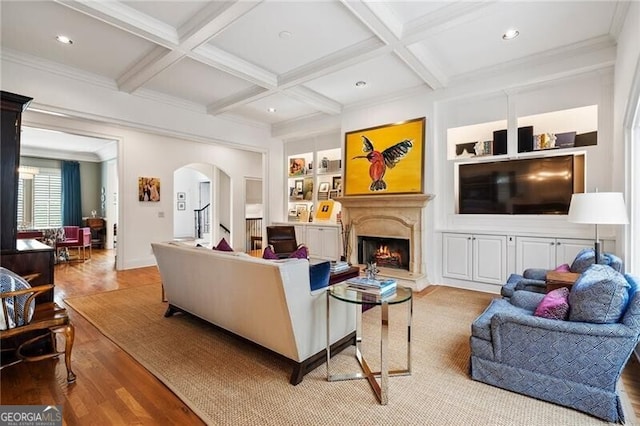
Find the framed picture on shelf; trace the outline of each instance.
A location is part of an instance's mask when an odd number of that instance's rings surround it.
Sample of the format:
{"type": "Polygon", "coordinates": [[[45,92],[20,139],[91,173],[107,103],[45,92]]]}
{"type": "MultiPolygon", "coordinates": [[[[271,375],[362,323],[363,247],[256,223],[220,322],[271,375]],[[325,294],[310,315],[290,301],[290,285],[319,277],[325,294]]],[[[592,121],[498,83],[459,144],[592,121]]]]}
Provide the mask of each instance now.
{"type": "Polygon", "coordinates": [[[319,193],[326,192],[330,191],[329,190],[329,182],[321,182],[319,185],[319,190],[318,188],[319,193]]]}
{"type": "Polygon", "coordinates": [[[302,175],[304,174],[305,166],[305,159],[303,158],[290,158],[289,161],[289,176],[297,176],[302,175]]]}
{"type": "Polygon", "coordinates": [[[177,192],[177,200],[180,201],[185,201],[186,199],[186,193],[184,192],[177,192]]]}
{"type": "Polygon", "coordinates": [[[296,199],[302,199],[303,197],[303,179],[296,179],[294,183],[294,188],[293,192],[292,197],[296,199]]]}
{"type": "Polygon", "coordinates": [[[422,117],[395,124],[389,124],[345,133],[345,157],[343,191],[343,195],[406,194],[423,192],[425,129],[426,118],[422,117]]]}
{"type": "Polygon", "coordinates": [[[338,197],[339,195],[339,191],[337,190],[332,190],[328,192],[330,193],[329,194],[328,198],[330,199],[334,199],[338,197]]]}
{"type": "Polygon", "coordinates": [[[325,201],[320,201],[318,205],[318,209],[316,213],[315,219],[319,221],[325,221],[330,220],[333,208],[334,202],[330,200],[325,201]]]}
{"type": "Polygon", "coordinates": [[[329,192],[319,192],[318,195],[318,200],[325,200],[329,199],[329,192]]]}
{"type": "Polygon", "coordinates": [[[342,189],[342,177],[340,176],[334,176],[332,179],[332,189],[339,191],[342,189]]]}
{"type": "Polygon", "coordinates": [[[303,188],[302,192],[303,196],[302,199],[304,200],[311,201],[313,198],[313,178],[309,177],[305,178],[304,179],[303,184],[303,188]]]}

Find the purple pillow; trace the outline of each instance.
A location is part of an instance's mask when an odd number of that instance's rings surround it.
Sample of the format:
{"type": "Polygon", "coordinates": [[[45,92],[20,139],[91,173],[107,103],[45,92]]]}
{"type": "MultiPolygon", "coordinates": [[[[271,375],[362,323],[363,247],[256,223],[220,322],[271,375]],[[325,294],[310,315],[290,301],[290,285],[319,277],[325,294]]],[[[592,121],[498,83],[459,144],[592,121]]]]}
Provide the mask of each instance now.
{"type": "Polygon", "coordinates": [[[274,251],[271,245],[270,245],[266,247],[263,252],[263,259],[274,260],[280,259],[279,258],[274,251]]]}
{"type": "Polygon", "coordinates": [[[564,264],[555,268],[554,271],[559,272],[571,272],[570,267],[568,264],[564,264]]]}
{"type": "Polygon", "coordinates": [[[213,250],[221,251],[232,252],[233,250],[229,245],[225,239],[224,236],[220,241],[217,246],[213,247],[213,250]]]}
{"type": "Polygon", "coordinates": [[[302,245],[299,245],[297,249],[289,255],[289,258],[307,259],[308,257],[308,251],[307,247],[301,244],[302,245]]]}
{"type": "Polygon", "coordinates": [[[546,294],[535,310],[534,315],[540,317],[561,320],[566,320],[569,312],[569,305],[568,301],[569,289],[566,287],[562,287],[557,289],[553,290],[546,294]]]}

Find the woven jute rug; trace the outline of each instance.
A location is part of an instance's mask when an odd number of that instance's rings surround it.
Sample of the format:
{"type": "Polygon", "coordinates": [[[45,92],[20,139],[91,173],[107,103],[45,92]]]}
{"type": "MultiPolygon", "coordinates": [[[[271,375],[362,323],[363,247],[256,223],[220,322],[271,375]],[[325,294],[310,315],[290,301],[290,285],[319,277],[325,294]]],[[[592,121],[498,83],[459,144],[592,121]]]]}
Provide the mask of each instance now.
{"type": "MultiPolygon", "coordinates": [[[[430,294],[415,294],[411,339],[412,375],[389,378],[389,404],[380,406],[366,380],[327,382],[325,366],[320,366],[306,376],[298,386],[289,385],[290,365],[278,357],[219,330],[189,315],[178,314],[170,318],[163,318],[167,303],[162,303],[158,284],[68,299],[67,303],[157,377],[207,423],[223,425],[311,425],[342,424],[373,425],[577,425],[606,424],[591,416],[471,380],[468,373],[470,324],[490,302],[491,295],[441,286],[430,294]]],[[[391,368],[404,368],[407,354],[407,312],[405,304],[390,306],[390,327],[389,362],[391,368]]],[[[363,313],[364,354],[375,372],[379,363],[380,310],[375,308],[363,313]]],[[[332,373],[359,372],[353,349],[348,348],[332,360],[332,373]]],[[[625,411],[629,423],[636,421],[632,410],[628,407],[625,411]]]]}

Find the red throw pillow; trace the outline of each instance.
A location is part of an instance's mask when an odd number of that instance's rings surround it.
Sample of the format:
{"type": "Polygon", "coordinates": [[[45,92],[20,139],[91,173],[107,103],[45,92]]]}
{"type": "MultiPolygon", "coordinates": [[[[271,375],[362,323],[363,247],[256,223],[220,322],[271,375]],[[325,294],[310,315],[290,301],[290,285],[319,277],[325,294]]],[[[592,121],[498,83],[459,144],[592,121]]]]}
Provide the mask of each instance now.
{"type": "Polygon", "coordinates": [[[274,260],[275,260],[279,259],[277,255],[275,253],[271,245],[270,245],[266,247],[263,252],[263,259],[274,260]]]}
{"type": "Polygon", "coordinates": [[[213,250],[222,251],[232,252],[233,250],[227,242],[224,237],[220,240],[220,241],[217,246],[213,247],[213,250]]]}
{"type": "Polygon", "coordinates": [[[557,289],[553,290],[546,294],[535,310],[534,315],[537,316],[551,319],[566,320],[569,312],[569,305],[568,301],[569,289],[566,287],[562,287],[557,289]]]}

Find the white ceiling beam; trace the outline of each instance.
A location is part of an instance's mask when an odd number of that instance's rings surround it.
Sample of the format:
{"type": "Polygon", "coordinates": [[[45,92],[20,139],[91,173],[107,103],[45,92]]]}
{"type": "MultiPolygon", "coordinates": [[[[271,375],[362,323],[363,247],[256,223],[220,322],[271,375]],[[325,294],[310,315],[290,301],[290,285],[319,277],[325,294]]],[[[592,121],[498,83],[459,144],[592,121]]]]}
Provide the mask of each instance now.
{"type": "Polygon", "coordinates": [[[267,70],[209,44],[205,44],[194,49],[189,55],[193,59],[218,69],[242,79],[247,80],[255,84],[269,89],[276,88],[278,81],[277,75],[267,70]]]}
{"type": "Polygon", "coordinates": [[[297,100],[312,106],[319,111],[334,115],[342,113],[342,104],[339,103],[316,92],[303,86],[296,86],[284,91],[285,94],[297,100]]]}
{"type": "Polygon", "coordinates": [[[53,0],[58,3],[128,32],[157,44],[170,48],[179,44],[178,33],[175,28],[118,1],[63,0],[53,0]]]}
{"type": "Polygon", "coordinates": [[[240,106],[245,105],[263,98],[272,94],[273,92],[264,88],[255,86],[211,104],[207,105],[207,113],[213,115],[224,113],[240,106]]]}
{"type": "Polygon", "coordinates": [[[492,0],[474,2],[457,2],[451,3],[430,13],[405,23],[401,38],[403,42],[407,45],[415,43],[446,30],[460,26],[477,19],[488,12],[485,10],[499,2],[492,0]]]}
{"type": "Polygon", "coordinates": [[[378,38],[373,37],[348,47],[325,57],[302,66],[279,76],[278,81],[279,87],[284,89],[313,80],[351,66],[390,52],[392,49],[387,45],[381,42],[378,38]]]}
{"type": "Polygon", "coordinates": [[[428,54],[427,55],[422,45],[418,52],[412,52],[407,47],[399,46],[395,49],[394,53],[421,78],[431,89],[435,90],[446,87],[448,79],[441,67],[434,58],[431,58],[428,54]]]}
{"type": "Polygon", "coordinates": [[[407,49],[397,34],[401,31],[398,28],[399,22],[392,14],[391,10],[387,7],[372,3],[357,2],[345,0],[341,0],[354,16],[362,22],[387,45],[390,46],[401,60],[415,72],[418,77],[434,90],[444,86],[438,70],[431,71],[427,68],[427,64],[422,64],[419,59],[415,57],[411,51],[407,49]]]}

